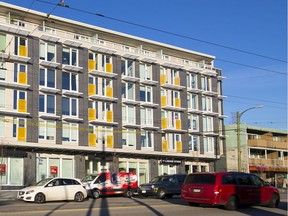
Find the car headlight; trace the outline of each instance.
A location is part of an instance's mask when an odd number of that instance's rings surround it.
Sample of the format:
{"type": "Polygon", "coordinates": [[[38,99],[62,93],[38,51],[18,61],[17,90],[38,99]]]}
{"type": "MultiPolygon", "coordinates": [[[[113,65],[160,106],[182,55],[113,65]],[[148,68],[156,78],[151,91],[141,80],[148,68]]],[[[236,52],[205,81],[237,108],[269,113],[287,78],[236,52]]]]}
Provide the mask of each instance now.
{"type": "Polygon", "coordinates": [[[30,190],[26,192],[26,194],[30,194],[34,192],[34,190],[30,190]]]}
{"type": "Polygon", "coordinates": [[[155,186],[153,185],[151,185],[152,190],[155,186]]]}

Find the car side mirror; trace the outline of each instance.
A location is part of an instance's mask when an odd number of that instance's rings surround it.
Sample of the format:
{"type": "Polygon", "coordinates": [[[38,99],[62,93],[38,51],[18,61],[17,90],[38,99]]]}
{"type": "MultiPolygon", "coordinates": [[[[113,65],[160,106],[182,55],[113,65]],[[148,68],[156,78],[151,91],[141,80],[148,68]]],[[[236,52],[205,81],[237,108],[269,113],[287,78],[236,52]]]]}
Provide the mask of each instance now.
{"type": "Polygon", "coordinates": [[[264,182],[264,186],[270,186],[270,183],[268,182],[264,182]]]}
{"type": "Polygon", "coordinates": [[[52,187],[53,185],[53,183],[50,183],[46,186],[48,187],[52,187]]]}

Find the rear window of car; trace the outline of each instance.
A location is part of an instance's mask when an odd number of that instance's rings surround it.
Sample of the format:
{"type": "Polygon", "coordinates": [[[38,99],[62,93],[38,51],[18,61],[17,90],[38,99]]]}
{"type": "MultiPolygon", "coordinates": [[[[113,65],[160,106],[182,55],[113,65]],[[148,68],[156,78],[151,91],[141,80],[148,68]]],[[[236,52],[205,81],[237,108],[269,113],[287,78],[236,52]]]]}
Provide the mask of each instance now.
{"type": "Polygon", "coordinates": [[[179,183],[183,183],[186,177],[186,175],[181,175],[177,176],[177,178],[179,183]]]}
{"type": "Polygon", "coordinates": [[[191,174],[189,175],[188,175],[186,179],[185,184],[210,184],[214,185],[215,184],[216,176],[211,174],[191,174]]]}

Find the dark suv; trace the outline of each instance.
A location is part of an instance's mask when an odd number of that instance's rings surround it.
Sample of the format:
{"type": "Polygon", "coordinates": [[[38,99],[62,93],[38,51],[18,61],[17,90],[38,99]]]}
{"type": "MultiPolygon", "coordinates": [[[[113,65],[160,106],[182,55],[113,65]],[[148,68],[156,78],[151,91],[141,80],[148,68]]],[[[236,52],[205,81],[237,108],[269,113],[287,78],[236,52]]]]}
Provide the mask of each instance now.
{"type": "Polygon", "coordinates": [[[205,204],[218,205],[222,205],[228,210],[236,210],[239,205],[266,205],[270,207],[277,207],[279,203],[280,198],[278,189],[273,187],[254,174],[238,172],[219,172],[217,173],[194,173],[188,175],[182,187],[181,197],[183,201],[188,201],[190,205],[205,204]]]}
{"type": "Polygon", "coordinates": [[[162,199],[166,197],[171,199],[173,195],[180,195],[181,193],[181,187],[187,175],[183,174],[174,174],[172,175],[163,175],[155,177],[148,183],[139,185],[139,195],[146,196],[155,196],[160,199],[162,199]]]}

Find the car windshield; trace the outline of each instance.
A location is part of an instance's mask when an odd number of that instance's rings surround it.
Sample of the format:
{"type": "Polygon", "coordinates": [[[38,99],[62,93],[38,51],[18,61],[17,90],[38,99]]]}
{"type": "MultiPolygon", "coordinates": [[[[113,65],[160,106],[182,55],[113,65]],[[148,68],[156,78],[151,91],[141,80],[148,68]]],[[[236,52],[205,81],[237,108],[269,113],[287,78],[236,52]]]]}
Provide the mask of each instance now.
{"type": "Polygon", "coordinates": [[[45,178],[47,179],[43,179],[35,184],[35,186],[43,186],[51,180],[53,178],[45,178]]]}
{"type": "Polygon", "coordinates": [[[95,179],[96,175],[88,175],[84,177],[81,181],[82,182],[86,182],[93,181],[95,179]]]}

